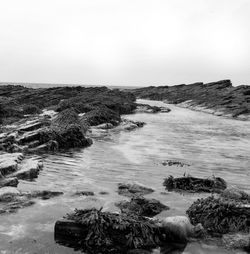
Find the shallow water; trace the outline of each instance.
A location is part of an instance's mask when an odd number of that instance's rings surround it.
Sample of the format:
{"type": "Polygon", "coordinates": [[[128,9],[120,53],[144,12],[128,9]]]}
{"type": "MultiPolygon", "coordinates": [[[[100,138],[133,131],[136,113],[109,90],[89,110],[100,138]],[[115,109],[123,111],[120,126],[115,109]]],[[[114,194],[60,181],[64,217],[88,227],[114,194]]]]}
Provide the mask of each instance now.
{"type": "MultiPolygon", "coordinates": [[[[117,211],[113,203],[124,198],[116,193],[118,182],[137,182],[153,188],[156,192],[146,196],[156,198],[172,208],[159,216],[172,215],[183,215],[192,202],[199,197],[205,197],[205,194],[181,195],[177,193],[166,193],[162,185],[163,179],[171,174],[176,177],[185,174],[207,177],[213,175],[223,177],[231,185],[235,185],[250,193],[250,170],[250,122],[237,121],[177,107],[168,105],[173,110],[169,113],[147,114],[137,114],[125,116],[127,118],[146,122],[145,127],[129,132],[124,132],[105,131],[101,137],[95,139],[91,147],[80,150],[72,150],[67,153],[44,155],[44,168],[35,182],[22,181],[19,185],[20,190],[52,190],[63,191],[65,195],[48,200],[40,200],[33,206],[19,210],[16,214],[0,216],[0,254],[46,253],[53,254],[79,253],[70,248],[59,245],[54,242],[54,225],[57,220],[75,208],[101,207],[105,210],[117,211]],[[190,164],[190,167],[170,167],[161,165],[161,161],[169,159],[178,160],[190,164]],[[73,197],[72,193],[83,190],[93,191],[97,194],[92,197],[73,197]],[[108,195],[100,195],[99,191],[107,191],[108,195]]],[[[229,252],[213,243],[189,243],[183,253],[205,253],[243,253],[241,252],[229,252]]],[[[163,102],[155,102],[141,101],[155,105],[163,105],[163,102]]]]}

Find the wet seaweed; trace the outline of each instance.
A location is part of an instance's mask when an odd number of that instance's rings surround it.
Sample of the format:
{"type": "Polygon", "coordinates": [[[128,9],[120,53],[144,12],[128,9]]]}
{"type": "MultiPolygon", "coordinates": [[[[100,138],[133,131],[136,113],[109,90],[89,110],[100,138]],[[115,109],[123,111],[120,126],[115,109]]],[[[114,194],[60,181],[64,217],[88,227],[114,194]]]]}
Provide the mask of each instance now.
{"type": "Polygon", "coordinates": [[[65,218],[80,224],[86,229],[86,234],[83,235],[79,243],[81,249],[90,253],[98,253],[99,250],[102,253],[124,253],[124,250],[142,248],[149,248],[157,246],[160,242],[159,238],[160,234],[159,228],[155,224],[154,222],[146,218],[132,214],[130,215],[124,213],[120,214],[105,212],[94,208],[92,209],[80,210],[76,209],[74,213],[68,214],[65,218]]]}
{"type": "Polygon", "coordinates": [[[219,198],[213,197],[215,196],[211,196],[204,199],[199,199],[193,203],[187,211],[189,217],[192,224],[196,225],[200,222],[210,235],[219,235],[228,233],[239,232],[250,232],[250,206],[248,202],[244,202],[231,199],[219,198]]]}

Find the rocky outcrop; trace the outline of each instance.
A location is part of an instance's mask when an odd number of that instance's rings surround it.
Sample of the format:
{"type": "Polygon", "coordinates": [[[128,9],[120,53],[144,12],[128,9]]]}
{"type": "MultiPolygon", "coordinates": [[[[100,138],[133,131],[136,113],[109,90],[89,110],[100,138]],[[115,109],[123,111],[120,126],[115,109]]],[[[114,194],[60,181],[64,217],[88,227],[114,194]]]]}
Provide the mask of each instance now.
{"type": "Polygon", "coordinates": [[[171,104],[175,104],[182,107],[186,107],[191,109],[222,116],[232,117],[238,119],[246,120],[250,120],[250,86],[243,85],[241,86],[233,87],[230,80],[223,80],[219,81],[205,84],[201,83],[196,83],[188,85],[165,86],[153,87],[154,86],[142,88],[132,90],[134,95],[140,98],[155,100],[161,100],[171,104]]]}
{"type": "Polygon", "coordinates": [[[172,177],[174,176],[170,176],[164,180],[163,186],[165,186],[168,191],[176,191],[197,192],[206,192],[211,193],[209,192],[216,193],[220,193],[227,188],[227,186],[226,181],[219,177],[205,178],[207,179],[193,177],[191,176],[187,176],[176,178],[172,177]]]}

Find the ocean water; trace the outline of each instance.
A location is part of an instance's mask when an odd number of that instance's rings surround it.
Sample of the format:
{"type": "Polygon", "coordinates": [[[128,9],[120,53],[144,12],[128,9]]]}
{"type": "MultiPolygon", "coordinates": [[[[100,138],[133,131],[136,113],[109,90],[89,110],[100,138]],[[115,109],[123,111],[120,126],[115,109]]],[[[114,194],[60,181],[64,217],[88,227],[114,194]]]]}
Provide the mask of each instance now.
{"type": "MultiPolygon", "coordinates": [[[[38,200],[35,205],[20,210],[14,214],[0,216],[0,254],[56,254],[67,254],[80,253],[70,248],[54,243],[54,226],[56,221],[76,208],[102,207],[107,211],[118,211],[114,204],[115,202],[126,198],[117,194],[117,184],[121,182],[136,182],[153,188],[155,192],[145,197],[155,198],[172,208],[158,215],[162,217],[172,215],[184,215],[188,207],[198,198],[207,196],[207,194],[189,194],[183,195],[173,192],[166,192],[162,184],[164,179],[170,175],[177,177],[186,174],[201,177],[208,177],[213,175],[224,178],[229,185],[236,186],[250,193],[250,122],[239,121],[215,116],[178,107],[167,105],[173,110],[169,113],[146,114],[141,113],[123,116],[127,118],[147,122],[144,127],[131,131],[115,132],[111,130],[104,131],[102,135],[94,139],[93,145],[85,149],[70,150],[69,152],[44,155],[44,168],[37,179],[33,182],[20,181],[19,188],[23,190],[55,190],[64,192],[64,195],[48,200],[38,200]],[[164,160],[177,160],[191,165],[188,167],[164,166],[160,163],[164,160]],[[96,195],[88,197],[78,197],[72,196],[75,192],[85,190],[94,191],[96,195]],[[100,191],[107,191],[108,195],[100,195],[100,191]]],[[[182,253],[186,254],[235,253],[245,253],[239,251],[235,252],[226,250],[213,242],[194,242],[188,244],[182,253]]],[[[155,105],[166,105],[161,102],[140,100],[140,102],[155,105]]],[[[153,253],[161,253],[158,249],[153,253]]]]}

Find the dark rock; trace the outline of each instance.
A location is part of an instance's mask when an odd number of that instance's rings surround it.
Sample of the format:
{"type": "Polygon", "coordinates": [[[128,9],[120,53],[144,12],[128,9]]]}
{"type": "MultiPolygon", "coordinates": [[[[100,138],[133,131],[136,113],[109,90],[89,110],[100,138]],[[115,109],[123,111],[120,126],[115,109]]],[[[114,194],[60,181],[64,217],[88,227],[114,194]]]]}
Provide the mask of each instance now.
{"type": "Polygon", "coordinates": [[[120,121],[120,115],[116,112],[108,108],[104,107],[100,108],[97,108],[88,112],[84,115],[81,118],[81,123],[91,126],[96,126],[105,123],[110,123],[113,125],[117,125],[120,121]]]}
{"type": "Polygon", "coordinates": [[[143,127],[145,124],[144,122],[136,121],[134,121],[126,119],[122,119],[122,120],[119,125],[114,129],[117,130],[125,130],[129,131],[139,128],[143,127]]]}
{"type": "Polygon", "coordinates": [[[243,232],[249,232],[250,228],[250,202],[246,200],[237,200],[228,198],[211,196],[204,199],[199,199],[193,203],[187,211],[189,217],[192,224],[196,225],[197,223],[201,223],[208,233],[212,235],[219,235],[228,233],[243,232]]]}
{"type": "Polygon", "coordinates": [[[121,201],[117,203],[116,202],[116,206],[120,208],[122,211],[123,212],[129,213],[133,213],[137,215],[142,216],[152,217],[156,215],[165,210],[167,210],[170,208],[169,207],[159,202],[158,200],[154,199],[146,199],[142,196],[132,197],[131,201],[121,201]]]}
{"type": "Polygon", "coordinates": [[[239,119],[243,119],[250,120],[250,104],[249,95],[250,91],[249,86],[245,85],[233,87],[230,80],[223,80],[219,81],[205,84],[201,83],[196,83],[188,85],[166,86],[162,86],[154,87],[154,86],[129,90],[137,97],[146,99],[157,100],[162,100],[168,103],[178,104],[184,107],[188,107],[195,110],[198,110],[217,115],[221,115],[234,117],[239,119]]]}
{"type": "Polygon", "coordinates": [[[169,176],[169,177],[165,179],[163,184],[169,192],[170,191],[177,191],[198,192],[212,192],[219,193],[226,189],[227,185],[225,181],[222,178],[218,177],[214,177],[205,179],[192,177],[190,176],[186,176],[178,178],[174,178],[173,176],[169,176]]]}
{"type": "Polygon", "coordinates": [[[119,183],[118,186],[118,194],[121,195],[125,196],[132,197],[136,195],[144,195],[149,194],[153,192],[154,192],[154,190],[150,188],[137,184],[129,184],[119,183]]]}
{"type": "Polygon", "coordinates": [[[131,249],[143,249],[147,250],[160,244],[159,238],[160,236],[160,232],[154,222],[146,218],[124,214],[119,214],[104,212],[94,209],[88,210],[77,210],[72,214],[68,214],[65,219],[57,221],[55,225],[55,240],[66,245],[70,242],[70,245],[74,241],[76,245],[74,247],[85,252],[90,253],[126,253],[131,249]]]}
{"type": "Polygon", "coordinates": [[[175,166],[179,167],[190,166],[189,164],[178,161],[172,160],[166,160],[162,162],[162,165],[165,166],[175,166]]]}
{"type": "Polygon", "coordinates": [[[30,198],[40,198],[44,200],[45,200],[58,196],[63,195],[63,192],[56,191],[52,191],[45,190],[41,191],[36,191],[24,193],[22,195],[27,197],[30,198]]]}
{"type": "Polygon", "coordinates": [[[100,191],[99,194],[102,195],[107,195],[110,194],[106,191],[100,191]]]}
{"type": "Polygon", "coordinates": [[[17,187],[17,186],[19,182],[17,178],[15,177],[11,178],[4,178],[0,179],[0,188],[7,186],[13,187],[17,187]]]}
{"type": "Polygon", "coordinates": [[[73,195],[76,196],[94,196],[94,192],[90,191],[78,191],[73,195]]]}

